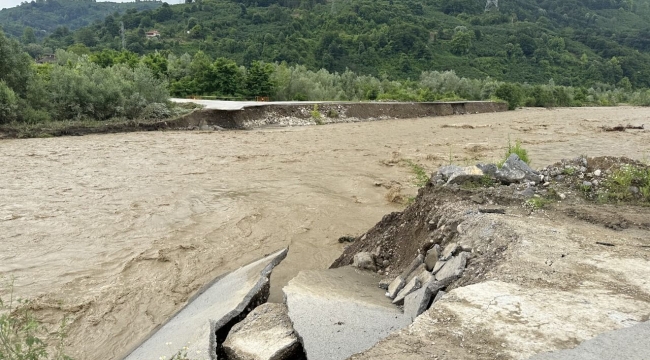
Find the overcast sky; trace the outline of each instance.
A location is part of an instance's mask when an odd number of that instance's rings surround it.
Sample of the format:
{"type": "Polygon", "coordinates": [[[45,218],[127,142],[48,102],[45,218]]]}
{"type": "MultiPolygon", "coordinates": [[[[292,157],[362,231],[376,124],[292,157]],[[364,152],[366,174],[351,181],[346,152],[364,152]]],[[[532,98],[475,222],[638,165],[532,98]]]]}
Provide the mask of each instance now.
{"type": "MultiPolygon", "coordinates": [[[[0,0],[0,9],[13,7],[18,5],[22,2],[27,0],[0,0]]],[[[135,0],[111,0],[111,2],[132,2],[135,0]]],[[[177,0],[169,0],[165,2],[167,2],[170,4],[176,4],[180,2],[177,0]]],[[[103,0],[97,0],[100,1],[105,1],[103,0]]]]}

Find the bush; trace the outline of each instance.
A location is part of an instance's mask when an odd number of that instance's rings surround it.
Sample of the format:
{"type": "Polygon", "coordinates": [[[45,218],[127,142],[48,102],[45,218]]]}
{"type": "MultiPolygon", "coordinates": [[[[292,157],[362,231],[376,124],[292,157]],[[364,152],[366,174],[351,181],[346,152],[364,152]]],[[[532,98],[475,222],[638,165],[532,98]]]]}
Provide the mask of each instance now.
{"type": "Polygon", "coordinates": [[[8,123],[16,120],[18,116],[18,98],[14,92],[4,81],[0,81],[0,123],[8,123]]]}
{"type": "Polygon", "coordinates": [[[520,141],[518,140],[515,141],[515,145],[513,146],[509,138],[508,143],[508,147],[505,154],[504,158],[498,164],[499,168],[503,165],[510,155],[515,154],[519,157],[519,159],[526,163],[526,164],[530,164],[530,160],[527,153],[527,150],[522,147],[520,141]]]}
{"type": "Polygon", "coordinates": [[[509,83],[504,83],[497,88],[495,92],[496,97],[507,102],[509,110],[513,110],[517,108],[521,103],[523,95],[521,88],[517,85],[509,83]]]}

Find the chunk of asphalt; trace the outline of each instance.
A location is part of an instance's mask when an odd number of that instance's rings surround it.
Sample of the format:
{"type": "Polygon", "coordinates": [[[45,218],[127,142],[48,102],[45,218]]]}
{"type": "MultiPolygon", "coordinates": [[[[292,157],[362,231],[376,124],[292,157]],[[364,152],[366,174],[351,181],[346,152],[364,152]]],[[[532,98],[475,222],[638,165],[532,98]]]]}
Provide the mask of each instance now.
{"type": "Polygon", "coordinates": [[[404,286],[404,287],[397,295],[393,301],[393,304],[401,305],[403,302],[405,297],[412,292],[417,290],[417,289],[421,288],[422,284],[419,278],[416,276],[404,286]]]}
{"type": "Polygon", "coordinates": [[[443,281],[449,278],[457,278],[461,276],[466,266],[467,260],[469,257],[469,253],[465,252],[461,252],[460,254],[452,258],[444,264],[444,265],[435,275],[436,280],[443,281]]]}
{"type": "Polygon", "coordinates": [[[368,349],[393,332],[410,324],[412,320],[391,303],[391,302],[376,285],[379,278],[374,274],[357,270],[351,267],[343,267],[326,270],[314,270],[302,271],[285,286],[283,290],[293,326],[303,346],[306,355],[309,360],[333,360],[346,359],[354,354],[368,349]]]}
{"type": "Polygon", "coordinates": [[[302,348],[295,334],[288,316],[288,310],[285,304],[267,303],[259,306],[247,315],[245,319],[233,326],[229,333],[223,346],[229,360],[275,360],[300,358],[302,354],[302,348]]]}
{"type": "Polygon", "coordinates": [[[400,276],[404,279],[408,279],[410,274],[418,268],[424,261],[424,255],[420,254],[410,263],[410,264],[407,268],[406,267],[400,276]]]}
{"type": "Polygon", "coordinates": [[[388,287],[386,294],[386,296],[392,299],[393,299],[397,296],[398,292],[402,290],[406,283],[406,280],[401,276],[399,276],[393,280],[388,287]]]}
{"type": "Polygon", "coordinates": [[[274,267],[282,261],[286,256],[288,249],[283,249],[218,278],[207,286],[190,300],[187,305],[125,357],[125,360],[144,360],[157,359],[163,356],[171,358],[186,346],[187,359],[217,359],[217,348],[225,339],[227,333],[237,320],[257,305],[267,301],[269,290],[269,277],[274,267]]]}
{"type": "Polygon", "coordinates": [[[446,261],[448,260],[460,250],[459,244],[455,243],[449,243],[444,249],[441,256],[441,260],[446,261]]]}
{"type": "Polygon", "coordinates": [[[438,261],[437,261],[432,271],[432,275],[433,273],[434,275],[445,265],[446,261],[440,260],[438,261]]]}

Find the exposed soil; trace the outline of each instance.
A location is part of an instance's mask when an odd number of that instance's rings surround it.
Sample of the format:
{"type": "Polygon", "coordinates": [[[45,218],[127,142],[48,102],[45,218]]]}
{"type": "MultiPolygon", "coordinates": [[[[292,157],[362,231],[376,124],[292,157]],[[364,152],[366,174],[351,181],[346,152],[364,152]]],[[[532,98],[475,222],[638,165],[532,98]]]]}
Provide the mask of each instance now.
{"type": "MultiPolygon", "coordinates": [[[[496,160],[502,156],[508,138],[521,139],[537,167],[582,154],[624,156],[640,160],[649,155],[650,131],[604,132],[600,127],[649,122],[647,108],[621,107],[578,109],[526,109],[513,112],[257,130],[222,132],[145,132],[42,139],[0,141],[3,170],[0,175],[0,275],[15,275],[17,295],[33,299],[38,318],[55,327],[64,315],[70,320],[68,344],[72,356],[81,359],[116,359],[180,308],[197,289],[217,276],[289,244],[289,257],[272,273],[271,301],[281,301],[281,287],[300,270],[329,267],[347,244],[337,242],[342,235],[360,235],[388,213],[403,209],[401,202],[416,194],[411,167],[402,160],[411,160],[430,172],[450,160],[461,165],[479,160],[496,160]],[[399,203],[386,201],[388,192],[399,192],[391,197],[399,203]]],[[[603,234],[641,231],[635,225],[620,231],[596,225],[603,234]]],[[[643,223],[629,215],[611,209],[632,224],[643,223]]],[[[602,251],[603,245],[582,244],[591,251],[602,251]]],[[[542,214],[533,214],[550,227],[553,222],[542,214]]],[[[595,232],[592,227],[577,228],[578,234],[595,232]]],[[[525,226],[527,211],[521,208],[520,220],[525,226]]],[[[620,244],[634,243],[635,236],[628,236],[620,244]]],[[[555,216],[567,216],[571,210],[559,210],[555,216]]],[[[419,246],[405,247],[404,253],[417,251],[419,246]]],[[[488,272],[477,280],[492,279],[488,272]]],[[[614,251],[629,249],[617,244],[614,251]]]]}
{"type": "MultiPolygon", "coordinates": [[[[351,359],[524,359],[541,352],[570,348],[601,333],[647,321],[650,316],[650,232],[646,224],[650,216],[650,204],[637,202],[609,204],[597,203],[576,189],[586,174],[577,172],[557,179],[549,178],[546,186],[537,188],[537,193],[550,201],[542,208],[532,207],[516,186],[494,185],[489,187],[435,186],[430,181],[408,209],[388,215],[346,249],[333,267],[348,265],[356,252],[367,251],[376,254],[381,273],[392,279],[419,253],[424,253],[435,244],[457,243],[471,250],[471,257],[463,277],[450,286],[446,295],[408,328],[390,336],[368,351],[355,355],[351,359]],[[549,194],[564,194],[563,198],[549,198],[549,194]],[[486,207],[500,212],[483,212],[486,207]]],[[[586,171],[617,168],[624,164],[644,165],[627,158],[600,157],[587,159],[586,171]]],[[[554,168],[582,161],[577,159],[548,167],[554,168]]]]}

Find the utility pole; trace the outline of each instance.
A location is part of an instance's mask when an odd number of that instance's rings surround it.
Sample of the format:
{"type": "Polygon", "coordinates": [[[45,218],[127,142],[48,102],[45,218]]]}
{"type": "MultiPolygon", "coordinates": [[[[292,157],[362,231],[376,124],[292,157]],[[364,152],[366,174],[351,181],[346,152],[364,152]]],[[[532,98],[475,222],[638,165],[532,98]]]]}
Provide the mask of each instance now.
{"type": "Polygon", "coordinates": [[[123,21],[120,21],[120,30],[121,42],[122,50],[125,50],[126,45],[125,38],[125,32],[124,25],[123,21]]]}

